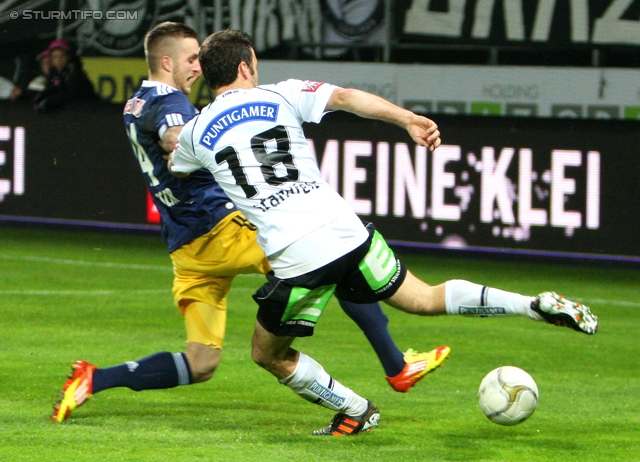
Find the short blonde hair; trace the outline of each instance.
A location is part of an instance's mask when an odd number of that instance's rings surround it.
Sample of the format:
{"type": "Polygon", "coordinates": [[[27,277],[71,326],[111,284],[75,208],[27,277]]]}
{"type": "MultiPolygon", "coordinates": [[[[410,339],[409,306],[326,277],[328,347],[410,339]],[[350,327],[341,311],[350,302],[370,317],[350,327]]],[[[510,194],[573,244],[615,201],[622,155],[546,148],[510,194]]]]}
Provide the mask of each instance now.
{"type": "Polygon", "coordinates": [[[192,38],[197,39],[197,33],[190,27],[184,24],[169,21],[158,24],[146,34],[144,41],[144,49],[147,66],[151,72],[159,71],[161,56],[170,55],[172,51],[171,39],[192,38]]]}

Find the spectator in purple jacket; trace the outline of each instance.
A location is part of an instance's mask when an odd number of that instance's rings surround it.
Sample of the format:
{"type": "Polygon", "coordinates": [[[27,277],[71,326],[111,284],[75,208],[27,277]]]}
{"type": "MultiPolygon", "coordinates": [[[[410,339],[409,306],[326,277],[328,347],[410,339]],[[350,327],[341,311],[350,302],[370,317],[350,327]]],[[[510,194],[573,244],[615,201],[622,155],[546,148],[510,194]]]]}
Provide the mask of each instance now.
{"type": "Polygon", "coordinates": [[[69,43],[64,40],[53,40],[48,48],[51,67],[44,90],[37,95],[34,100],[34,108],[37,112],[44,113],[52,112],[72,101],[97,100],[92,84],[83,70],[81,61],[73,51],[69,43]]]}

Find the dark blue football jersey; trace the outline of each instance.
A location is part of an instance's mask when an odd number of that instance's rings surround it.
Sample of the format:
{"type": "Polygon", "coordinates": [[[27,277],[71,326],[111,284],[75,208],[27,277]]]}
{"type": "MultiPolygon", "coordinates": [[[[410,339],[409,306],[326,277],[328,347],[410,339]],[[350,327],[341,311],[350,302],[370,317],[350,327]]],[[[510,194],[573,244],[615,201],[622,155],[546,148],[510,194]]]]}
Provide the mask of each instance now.
{"type": "Polygon", "coordinates": [[[144,81],[141,87],[127,102],[124,109],[124,119],[126,131],[132,145],[134,155],[139,164],[148,188],[161,217],[162,236],[171,252],[212,229],[220,220],[237,209],[215,181],[209,170],[203,168],[182,179],[175,177],[168,170],[165,150],[158,144],[165,130],[171,127],[184,125],[198,113],[184,93],[170,86],[156,82],[144,81]]]}

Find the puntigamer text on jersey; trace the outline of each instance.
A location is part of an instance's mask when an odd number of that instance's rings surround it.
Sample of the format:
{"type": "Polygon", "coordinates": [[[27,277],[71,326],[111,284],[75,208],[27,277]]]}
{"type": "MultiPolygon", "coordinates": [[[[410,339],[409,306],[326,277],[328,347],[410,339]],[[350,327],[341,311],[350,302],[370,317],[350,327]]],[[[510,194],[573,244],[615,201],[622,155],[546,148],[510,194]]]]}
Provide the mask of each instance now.
{"type": "Polygon", "coordinates": [[[213,151],[215,145],[220,137],[227,131],[235,126],[249,121],[262,120],[275,122],[278,114],[279,104],[264,102],[255,102],[234,107],[222,113],[210,122],[200,138],[200,144],[206,148],[213,151]]]}

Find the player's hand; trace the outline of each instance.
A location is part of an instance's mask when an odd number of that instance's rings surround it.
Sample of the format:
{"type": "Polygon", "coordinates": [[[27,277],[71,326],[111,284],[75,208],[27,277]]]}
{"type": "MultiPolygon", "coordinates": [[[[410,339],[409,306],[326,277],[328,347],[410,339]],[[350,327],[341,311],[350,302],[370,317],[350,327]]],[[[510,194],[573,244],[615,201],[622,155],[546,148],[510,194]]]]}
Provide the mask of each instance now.
{"type": "Polygon", "coordinates": [[[441,145],[440,133],[437,124],[433,121],[425,117],[414,114],[407,127],[407,131],[416,143],[422,146],[428,147],[432,151],[441,145]]]}
{"type": "Polygon", "coordinates": [[[167,167],[170,173],[176,177],[179,178],[184,178],[189,175],[189,173],[179,172],[174,171],[173,168],[173,162],[172,157],[175,151],[172,151],[169,155],[169,157],[167,163],[167,167]]]}

